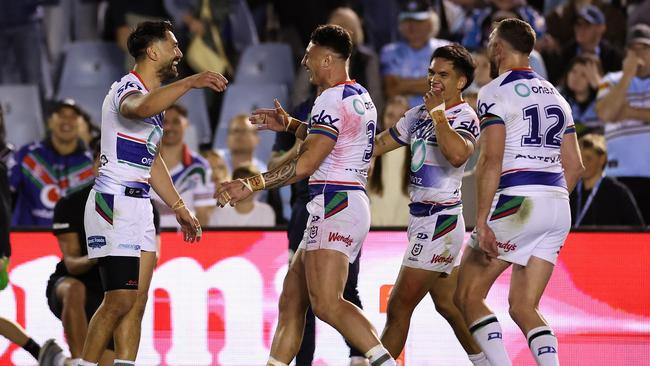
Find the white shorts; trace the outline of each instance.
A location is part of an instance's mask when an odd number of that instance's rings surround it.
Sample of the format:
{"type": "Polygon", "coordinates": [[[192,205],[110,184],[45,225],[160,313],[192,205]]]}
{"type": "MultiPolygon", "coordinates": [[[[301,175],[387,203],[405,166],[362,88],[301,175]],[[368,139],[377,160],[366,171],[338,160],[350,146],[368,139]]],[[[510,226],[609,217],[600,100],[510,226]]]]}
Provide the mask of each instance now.
{"type": "Polygon", "coordinates": [[[307,205],[307,210],[311,214],[301,242],[298,249],[308,250],[327,249],[336,250],[346,255],[351,263],[355,261],[361,249],[363,243],[368,233],[370,225],[370,213],[368,196],[362,191],[353,190],[320,194],[314,197],[307,205]]]}
{"type": "Polygon", "coordinates": [[[450,274],[455,266],[460,264],[460,255],[465,233],[465,225],[461,208],[457,207],[439,212],[429,216],[411,216],[408,229],[409,245],[404,255],[402,265],[408,267],[450,274]]]}
{"type": "MultiPolygon", "coordinates": [[[[551,192],[539,192],[533,196],[513,195],[498,193],[495,197],[488,222],[489,227],[495,232],[499,254],[498,258],[508,262],[526,266],[530,257],[534,256],[554,264],[569,232],[571,223],[569,200],[567,193],[551,192]]],[[[478,248],[477,232],[473,232],[468,245],[474,248],[478,248]]]]}
{"type": "Polygon", "coordinates": [[[88,253],[88,258],[96,258],[110,256],[117,256],[140,257],[140,251],[156,251],[155,230],[153,220],[153,211],[150,199],[146,198],[138,198],[122,195],[116,195],[98,192],[92,189],[86,203],[84,220],[88,253]]]}

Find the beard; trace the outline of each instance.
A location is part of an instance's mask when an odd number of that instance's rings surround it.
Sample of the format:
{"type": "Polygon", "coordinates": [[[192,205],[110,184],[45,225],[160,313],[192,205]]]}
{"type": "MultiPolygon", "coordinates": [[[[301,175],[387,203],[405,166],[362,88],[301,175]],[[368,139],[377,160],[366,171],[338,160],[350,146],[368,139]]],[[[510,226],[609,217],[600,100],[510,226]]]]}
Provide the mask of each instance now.
{"type": "Polygon", "coordinates": [[[499,75],[499,66],[496,61],[492,60],[490,60],[490,76],[492,79],[496,79],[499,75]]]}
{"type": "Polygon", "coordinates": [[[175,59],[170,60],[169,63],[158,70],[158,75],[161,81],[164,82],[168,81],[177,77],[178,77],[179,74],[176,67],[172,64],[175,62],[180,60],[175,58],[175,59]]]}

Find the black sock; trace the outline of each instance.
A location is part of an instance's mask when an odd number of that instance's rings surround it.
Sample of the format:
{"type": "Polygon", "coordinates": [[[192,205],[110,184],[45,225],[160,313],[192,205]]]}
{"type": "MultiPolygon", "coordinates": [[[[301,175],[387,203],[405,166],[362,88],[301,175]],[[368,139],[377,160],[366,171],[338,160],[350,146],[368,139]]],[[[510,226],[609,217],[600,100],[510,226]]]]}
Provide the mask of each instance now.
{"type": "Polygon", "coordinates": [[[22,348],[28,352],[37,360],[40,352],[41,347],[34,340],[30,338],[27,342],[22,348]]]}

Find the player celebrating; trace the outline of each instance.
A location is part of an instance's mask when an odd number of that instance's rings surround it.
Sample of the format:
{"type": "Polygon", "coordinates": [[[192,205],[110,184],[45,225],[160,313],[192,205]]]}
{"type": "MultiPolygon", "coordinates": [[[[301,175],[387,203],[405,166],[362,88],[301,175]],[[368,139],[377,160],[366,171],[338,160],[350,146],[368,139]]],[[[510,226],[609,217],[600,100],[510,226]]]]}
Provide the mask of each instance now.
{"type": "Polygon", "coordinates": [[[405,145],[411,145],[410,199],[409,246],[405,253],[402,266],[388,302],[387,320],[381,341],[394,358],[402,352],[407,337],[412,312],[425,295],[429,293],[435,303],[437,311],[448,321],[474,365],[488,365],[487,360],[471,337],[459,309],[453,303],[458,271],[453,265],[459,263],[459,254],[463,243],[465,227],[462,211],[460,191],[465,164],[474,151],[479,133],[478,118],[473,110],[462,98],[461,93],[472,83],[475,67],[470,53],[457,43],[436,49],[433,53],[428,75],[430,90],[424,96],[424,103],[409,110],[394,127],[381,133],[377,138],[374,155],[378,156],[405,145]]]}
{"type": "Polygon", "coordinates": [[[115,330],[116,365],[134,365],[140,338],[140,325],[146,302],[148,289],[156,259],[156,247],[151,204],[149,198],[150,186],[166,204],[172,208],[181,227],[186,241],[193,242],[200,239],[201,231],[199,222],[185,206],[173,184],[163,160],[157,154],[162,132],[163,111],[192,88],[210,88],[219,93],[225,89],[227,81],[222,75],[207,71],[161,87],[161,83],[178,75],[176,66],[182,57],[171,24],[165,21],[140,23],[128,39],[128,48],[136,63],[134,70],[112,85],[102,107],[100,169],[85,207],[85,226],[89,259],[98,258],[98,266],[105,294],[103,302],[90,321],[80,365],[95,365],[115,330]]]}
{"type": "Polygon", "coordinates": [[[288,116],[276,100],[276,108],[254,111],[252,121],[276,131],[291,131],[304,142],[296,158],[268,172],[245,179],[222,184],[216,194],[221,206],[229,201],[233,205],[258,190],[274,188],[295,182],[310,176],[309,185],[311,200],[307,206],[310,217],[303,239],[286,275],[280,300],[278,325],[274,337],[267,366],[287,366],[295,356],[300,346],[307,308],[310,302],[315,315],[335,328],[355,347],[364,352],[374,366],[396,365],[394,361],[381,344],[375,330],[359,308],[342,298],[347,277],[348,265],[355,260],[368,233],[370,222],[369,205],[365,190],[369,162],[372,155],[377,114],[373,103],[366,89],[348,78],[347,64],[352,48],[350,36],[343,28],[333,25],[319,26],[313,33],[301,64],[309,71],[311,82],[324,90],[314,103],[308,125],[288,116]]]}
{"type": "Polygon", "coordinates": [[[488,51],[495,79],[483,87],[479,93],[479,115],[481,119],[481,149],[477,170],[478,200],[477,225],[461,264],[456,300],[463,313],[472,334],[492,365],[511,365],[503,343],[501,328],[495,316],[483,301],[497,277],[509,266],[513,264],[509,298],[510,314],[527,338],[532,354],[538,365],[558,365],[558,342],[552,331],[538,310],[539,301],[551,275],[559,252],[569,231],[571,221],[568,194],[574,187],[583,169],[570,107],[553,86],[530,69],[528,60],[535,43],[535,33],[528,23],[513,18],[498,23],[489,40],[488,51]]]}

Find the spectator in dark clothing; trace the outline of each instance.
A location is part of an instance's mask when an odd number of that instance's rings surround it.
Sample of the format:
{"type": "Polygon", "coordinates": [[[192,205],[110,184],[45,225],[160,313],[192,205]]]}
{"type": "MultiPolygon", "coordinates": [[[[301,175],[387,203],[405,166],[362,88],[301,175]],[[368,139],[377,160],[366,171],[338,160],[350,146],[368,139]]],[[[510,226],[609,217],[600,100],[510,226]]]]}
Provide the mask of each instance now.
{"type": "Polygon", "coordinates": [[[621,70],[623,56],[620,50],[613,46],[606,40],[602,38],[606,30],[605,17],[601,10],[592,5],[587,5],[578,12],[576,20],[574,24],[575,38],[563,46],[559,52],[549,51],[545,51],[544,56],[550,81],[555,84],[559,83],[562,76],[567,70],[567,63],[577,55],[586,54],[594,54],[599,58],[604,73],[621,70]]]}
{"type": "MultiPolygon", "coordinates": [[[[291,199],[292,209],[291,217],[288,226],[288,232],[290,260],[298,249],[304,233],[309,217],[309,213],[306,206],[310,199],[308,185],[308,177],[291,185],[292,195],[291,199]]],[[[315,347],[315,316],[310,306],[307,312],[303,338],[300,349],[296,357],[296,366],[308,366],[312,364],[315,347]]],[[[269,164],[269,170],[281,164],[286,160],[295,157],[299,148],[300,141],[291,133],[277,133],[272,158],[269,164]]],[[[343,295],[345,299],[362,309],[362,305],[357,288],[359,269],[360,254],[355,261],[349,265],[348,276],[343,295]]],[[[303,122],[307,119],[317,95],[313,95],[297,107],[291,115],[303,122]]],[[[368,365],[363,353],[346,342],[350,348],[350,366],[359,366],[368,365]]]]}
{"type": "Polygon", "coordinates": [[[607,160],[607,153],[605,140],[602,135],[588,134],[579,139],[579,143],[585,170],[582,178],[576,186],[570,197],[571,210],[573,227],[588,226],[645,226],[644,222],[633,196],[625,186],[614,178],[605,175],[604,170],[607,160]]]}
{"type": "Polygon", "coordinates": [[[546,17],[547,33],[547,37],[553,40],[553,46],[559,49],[575,38],[575,33],[574,26],[578,17],[579,10],[588,5],[593,5],[600,9],[605,16],[606,28],[604,38],[617,48],[622,49],[625,44],[625,37],[626,19],[625,8],[614,5],[611,1],[595,0],[569,0],[552,10],[546,17]]]}
{"type": "Polygon", "coordinates": [[[562,92],[565,98],[571,107],[573,119],[575,123],[578,136],[581,136],[588,132],[597,132],[602,134],[603,128],[603,124],[599,119],[595,109],[597,93],[603,75],[600,62],[595,55],[587,54],[583,54],[574,58],[569,64],[567,73],[563,79],[562,92]]]}

